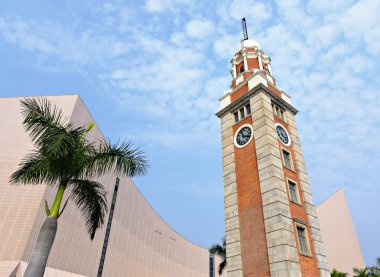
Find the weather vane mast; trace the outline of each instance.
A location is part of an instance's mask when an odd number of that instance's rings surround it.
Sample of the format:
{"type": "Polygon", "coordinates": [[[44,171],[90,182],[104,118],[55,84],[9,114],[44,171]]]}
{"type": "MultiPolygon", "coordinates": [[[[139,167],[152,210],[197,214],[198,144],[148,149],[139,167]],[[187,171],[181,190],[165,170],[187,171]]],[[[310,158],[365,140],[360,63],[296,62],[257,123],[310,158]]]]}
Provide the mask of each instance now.
{"type": "Polygon", "coordinates": [[[242,17],[242,21],[243,35],[243,40],[248,40],[248,34],[247,29],[245,16],[243,19],[242,17]]]}

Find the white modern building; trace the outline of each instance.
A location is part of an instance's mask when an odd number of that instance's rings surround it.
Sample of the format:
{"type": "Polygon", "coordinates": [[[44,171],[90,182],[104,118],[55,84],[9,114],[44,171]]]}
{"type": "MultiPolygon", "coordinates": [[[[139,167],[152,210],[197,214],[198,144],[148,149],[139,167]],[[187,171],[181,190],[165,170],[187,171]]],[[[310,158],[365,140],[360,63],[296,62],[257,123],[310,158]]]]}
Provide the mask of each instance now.
{"type": "MultiPolygon", "coordinates": [[[[137,277],[141,276],[174,277],[209,277],[209,254],[207,249],[200,247],[185,239],[168,225],[152,208],[129,178],[116,176],[106,175],[98,180],[106,187],[109,208],[111,208],[112,199],[115,198],[112,219],[108,213],[104,227],[98,230],[93,241],[89,239],[80,210],[70,200],[59,221],[57,234],[49,258],[45,276],[124,276],[137,277]],[[107,222],[110,227],[107,233],[107,222]]],[[[56,187],[47,185],[27,186],[14,186],[9,184],[10,175],[17,169],[20,161],[33,147],[31,140],[22,125],[20,98],[0,98],[0,267],[0,276],[22,276],[26,268],[39,229],[45,216],[44,209],[44,199],[51,203],[55,194],[56,187]]],[[[79,95],[62,95],[60,96],[47,96],[48,100],[62,109],[64,115],[77,126],[85,126],[94,121],[79,95]]],[[[88,140],[95,141],[104,138],[100,130],[95,126],[88,135],[88,140]]]]}

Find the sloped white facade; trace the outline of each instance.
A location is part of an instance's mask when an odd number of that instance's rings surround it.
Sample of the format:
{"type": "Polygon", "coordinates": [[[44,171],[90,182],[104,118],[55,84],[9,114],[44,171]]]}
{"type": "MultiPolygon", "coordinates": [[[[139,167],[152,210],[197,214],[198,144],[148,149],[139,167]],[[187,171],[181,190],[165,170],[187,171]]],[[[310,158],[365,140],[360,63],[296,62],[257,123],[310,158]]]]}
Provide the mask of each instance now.
{"type": "MultiPolygon", "coordinates": [[[[174,277],[209,277],[209,255],[207,250],[188,241],[175,232],[150,206],[129,178],[119,176],[120,182],[102,276],[126,276],[137,277],[141,276],[174,277]]],[[[28,135],[23,129],[20,111],[20,98],[0,98],[0,263],[0,276],[22,276],[25,269],[40,226],[45,216],[43,207],[45,197],[51,204],[57,188],[45,185],[29,186],[10,186],[9,177],[17,168],[20,161],[33,147],[28,135]]],[[[97,276],[105,234],[106,226],[97,231],[94,241],[90,240],[85,228],[82,216],[73,202],[70,200],[59,222],[57,235],[50,254],[45,276],[97,276]]],[[[78,95],[47,96],[47,98],[63,110],[63,112],[75,125],[82,126],[94,121],[81,99],[78,95]]],[[[110,206],[117,176],[107,175],[98,180],[106,187],[109,206],[110,206]]],[[[101,131],[95,126],[86,138],[95,141],[103,138],[101,131]]],[[[64,201],[69,196],[65,194],[64,201]]]]}

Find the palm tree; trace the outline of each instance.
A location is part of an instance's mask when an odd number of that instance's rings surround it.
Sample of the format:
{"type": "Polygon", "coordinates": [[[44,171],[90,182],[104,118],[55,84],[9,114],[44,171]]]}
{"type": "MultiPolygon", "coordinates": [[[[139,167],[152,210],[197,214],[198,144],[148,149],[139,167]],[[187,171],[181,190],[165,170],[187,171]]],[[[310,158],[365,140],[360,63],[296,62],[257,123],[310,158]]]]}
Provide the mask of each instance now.
{"type": "Polygon", "coordinates": [[[371,275],[369,271],[367,271],[367,268],[362,269],[358,268],[354,268],[353,270],[354,274],[353,277],[371,277],[371,275]]]}
{"type": "Polygon", "coordinates": [[[222,275],[223,272],[226,267],[227,263],[226,256],[226,242],[225,238],[222,238],[222,245],[218,244],[214,244],[210,247],[209,252],[210,254],[219,256],[222,260],[220,264],[219,263],[218,271],[219,275],[222,275]]]}
{"type": "Polygon", "coordinates": [[[369,268],[369,269],[371,276],[372,277],[380,277],[380,258],[379,256],[376,260],[376,265],[373,266],[369,268]]]}
{"type": "Polygon", "coordinates": [[[67,203],[60,209],[61,203],[65,192],[69,193],[69,199],[71,198],[78,207],[85,218],[85,224],[91,240],[93,240],[96,230],[103,225],[105,216],[108,210],[105,190],[102,184],[92,179],[107,173],[112,173],[130,176],[141,175],[145,174],[148,166],[142,151],[133,149],[130,142],[112,145],[109,141],[103,140],[94,143],[86,140],[87,135],[96,124],[92,123],[87,127],[77,127],[63,118],[61,110],[54,106],[45,98],[29,98],[21,100],[24,119],[23,124],[30,136],[35,146],[35,150],[31,151],[21,162],[18,170],[14,172],[10,178],[11,184],[40,184],[45,183],[59,186],[51,209],[45,199],[45,206],[46,218],[39,232],[25,275],[27,277],[43,277],[47,260],[56,234],[58,220],[67,203]]]}
{"type": "Polygon", "coordinates": [[[348,273],[344,273],[340,272],[335,269],[333,269],[331,273],[331,277],[347,277],[348,275],[348,273]]]}

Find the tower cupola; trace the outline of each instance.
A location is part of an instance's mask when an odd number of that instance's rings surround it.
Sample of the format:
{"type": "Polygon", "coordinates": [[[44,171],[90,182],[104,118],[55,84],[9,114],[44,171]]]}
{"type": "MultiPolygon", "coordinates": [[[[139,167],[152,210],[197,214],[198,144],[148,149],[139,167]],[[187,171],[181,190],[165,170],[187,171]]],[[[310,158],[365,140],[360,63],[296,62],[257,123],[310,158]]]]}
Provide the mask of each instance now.
{"type": "Polygon", "coordinates": [[[231,72],[233,79],[232,84],[232,88],[236,87],[242,82],[247,79],[255,73],[260,71],[268,80],[271,84],[275,85],[275,80],[272,74],[270,63],[270,57],[264,54],[263,50],[258,42],[254,40],[249,39],[247,40],[242,40],[238,45],[236,49],[235,54],[231,60],[231,66],[232,64],[231,72]]]}
{"type": "Polygon", "coordinates": [[[230,89],[224,92],[224,94],[220,99],[220,107],[223,108],[227,106],[247,93],[260,84],[264,86],[273,93],[289,104],[291,104],[290,97],[287,93],[276,85],[276,81],[271,68],[271,58],[265,54],[260,45],[257,41],[248,38],[247,29],[245,23],[245,19],[243,19],[243,31],[244,39],[237,45],[235,53],[230,61],[231,65],[231,70],[230,70],[232,78],[230,89]]]}

